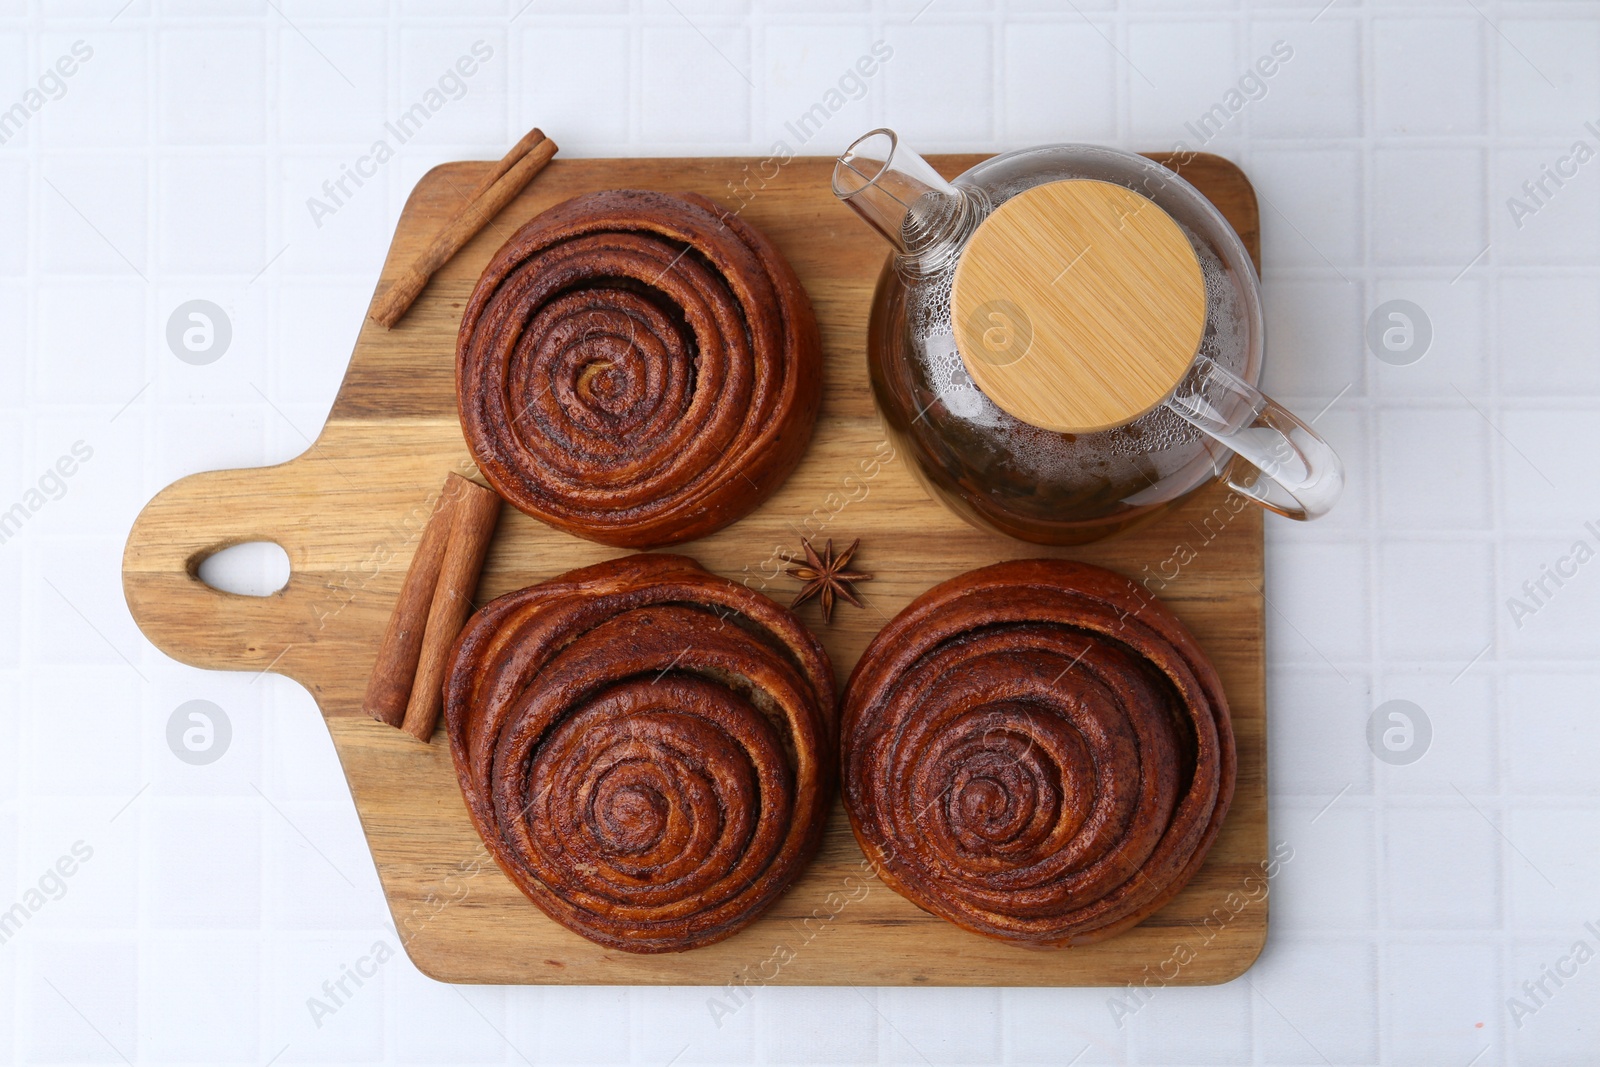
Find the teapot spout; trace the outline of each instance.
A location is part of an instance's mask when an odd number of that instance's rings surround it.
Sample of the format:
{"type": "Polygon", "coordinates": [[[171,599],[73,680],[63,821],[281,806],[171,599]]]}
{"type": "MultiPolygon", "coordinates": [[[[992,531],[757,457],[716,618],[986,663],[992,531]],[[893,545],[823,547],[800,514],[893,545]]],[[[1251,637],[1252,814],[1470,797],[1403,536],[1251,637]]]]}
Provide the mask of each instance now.
{"type": "Polygon", "coordinates": [[[832,179],[833,193],[898,249],[905,265],[935,270],[953,263],[965,242],[990,209],[986,199],[977,189],[960,187],[945,180],[925,159],[902,144],[892,129],[876,129],[856,140],[837,160],[832,179]]]}

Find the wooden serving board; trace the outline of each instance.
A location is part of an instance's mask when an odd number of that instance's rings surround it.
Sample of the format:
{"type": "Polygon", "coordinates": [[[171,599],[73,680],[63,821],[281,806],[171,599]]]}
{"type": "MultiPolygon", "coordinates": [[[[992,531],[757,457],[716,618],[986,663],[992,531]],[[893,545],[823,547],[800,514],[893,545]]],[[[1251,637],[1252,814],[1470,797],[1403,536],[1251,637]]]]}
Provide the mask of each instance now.
{"type": "MultiPolygon", "coordinates": [[[[872,287],[887,250],[830,192],[828,158],[795,158],[777,170],[757,160],[711,159],[557,160],[441,272],[393,332],[365,323],[327,425],[310,451],[280,466],[192,475],[157,494],[130,530],[123,581],[132,614],[152,643],[174,658],[203,668],[279,672],[308,687],[326,717],[399,932],[416,966],[437,979],[456,982],[614,984],[1121,985],[1128,982],[1218,983],[1246,971],[1265,943],[1267,910],[1258,879],[1268,851],[1266,820],[1262,513],[1253,507],[1231,516],[1216,485],[1150,524],[1089,547],[1049,551],[970,528],[927,495],[886,440],[868,386],[863,350],[872,287]],[[467,817],[442,731],[426,746],[361,714],[360,702],[377,646],[431,502],[449,470],[475,473],[457,421],[452,354],[461,309],[486,261],[519,225],[543,209],[584,191],[619,187],[701,192],[736,207],[789,257],[816,305],[826,353],[826,391],[814,441],[796,474],[754,514],[709,538],[675,549],[786,602],[797,587],[779,570],[804,536],[863,541],[858,562],[879,577],[864,588],[866,611],[842,605],[824,627],[813,603],[800,612],[823,638],[842,683],[874,632],[914,597],[941,580],[1001,559],[1058,553],[1138,575],[1178,571],[1162,593],[1212,656],[1230,699],[1240,753],[1233,809],[1202,871],[1170,905],[1135,930],[1097,946],[1051,951],[1022,949],[983,939],[926,914],[872,878],[838,806],[819,855],[802,878],[762,919],[728,941],[680,955],[636,956],[601,949],[556,925],[535,908],[488,859],[467,817]],[[262,539],[284,547],[293,571],[285,589],[266,599],[221,593],[197,579],[199,561],[223,547],[262,539]]],[[[480,601],[622,553],[560,533],[507,507],[482,580],[480,601]]],[[[414,189],[398,224],[379,289],[411,260],[489,165],[463,161],[435,168],[414,189]]],[[[1254,194],[1239,169],[1217,157],[1199,156],[1182,171],[1222,209],[1256,255],[1259,221],[1254,194]]],[[[960,173],[981,157],[947,156],[932,160],[946,174],[960,173]]]]}

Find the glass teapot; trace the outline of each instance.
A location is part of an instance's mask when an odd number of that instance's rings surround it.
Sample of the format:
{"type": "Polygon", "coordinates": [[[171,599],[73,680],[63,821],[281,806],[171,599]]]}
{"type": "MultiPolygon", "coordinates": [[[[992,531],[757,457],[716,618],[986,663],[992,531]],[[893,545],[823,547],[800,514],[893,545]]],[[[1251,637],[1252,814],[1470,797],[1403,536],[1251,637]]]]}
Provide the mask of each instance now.
{"type": "Polygon", "coordinates": [[[1265,344],[1259,280],[1242,242],[1212,203],[1174,172],[1142,156],[1098,146],[1065,143],[1015,151],[986,160],[948,183],[887,129],[860,137],[836,162],[833,191],[895,247],[880,276],[870,317],[868,359],[875,397],[892,433],[933,493],[974,524],[1040,544],[1080,544],[1106,536],[1164,509],[1220,475],[1238,494],[1290,519],[1323,515],[1339,497],[1344,479],[1337,455],[1306,424],[1256,389],[1265,344]]]}

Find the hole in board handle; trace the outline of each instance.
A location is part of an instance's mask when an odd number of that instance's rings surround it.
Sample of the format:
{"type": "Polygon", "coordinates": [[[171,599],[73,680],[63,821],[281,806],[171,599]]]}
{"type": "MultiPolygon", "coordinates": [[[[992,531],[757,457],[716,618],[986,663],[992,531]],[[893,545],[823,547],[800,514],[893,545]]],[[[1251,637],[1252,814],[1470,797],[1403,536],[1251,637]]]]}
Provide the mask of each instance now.
{"type": "Polygon", "coordinates": [[[198,578],[213,589],[232,594],[260,597],[272,596],[287,585],[291,571],[289,558],[282,546],[270,541],[250,541],[220,549],[201,560],[196,571],[198,578]]]}

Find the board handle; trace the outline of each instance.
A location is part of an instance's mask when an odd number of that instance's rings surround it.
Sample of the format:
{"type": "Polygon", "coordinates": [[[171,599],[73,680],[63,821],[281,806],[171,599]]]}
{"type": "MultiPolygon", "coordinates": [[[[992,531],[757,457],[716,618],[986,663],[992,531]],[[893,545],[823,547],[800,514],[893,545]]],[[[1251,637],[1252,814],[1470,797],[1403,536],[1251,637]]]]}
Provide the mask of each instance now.
{"type": "Polygon", "coordinates": [[[289,464],[257,471],[215,471],[188,476],[162,490],[145,506],[129,532],[122,563],[125,599],[136,623],[157,649],[180,661],[200,668],[253,671],[272,670],[295,678],[295,648],[317,643],[346,602],[330,595],[326,577],[317,575],[308,519],[327,503],[309,499],[304,480],[287,476],[289,464]],[[241,543],[270,541],[282,547],[290,560],[290,577],[282,590],[264,597],[229,593],[206,584],[199,576],[200,563],[217,552],[241,543]],[[241,492],[241,478],[252,479],[251,491],[241,492]]]}

